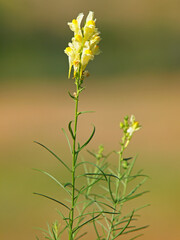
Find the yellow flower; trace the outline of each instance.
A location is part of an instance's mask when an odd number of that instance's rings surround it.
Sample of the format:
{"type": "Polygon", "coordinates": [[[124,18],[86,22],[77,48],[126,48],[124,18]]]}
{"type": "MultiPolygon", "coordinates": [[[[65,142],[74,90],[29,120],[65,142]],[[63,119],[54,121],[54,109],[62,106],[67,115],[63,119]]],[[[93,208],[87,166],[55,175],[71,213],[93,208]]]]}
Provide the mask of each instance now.
{"type": "Polygon", "coordinates": [[[84,71],[86,67],[90,60],[93,60],[94,56],[91,50],[89,49],[84,49],[82,54],[81,59],[82,71],[84,71]]]}
{"type": "Polygon", "coordinates": [[[130,126],[127,130],[127,133],[129,133],[129,136],[133,136],[131,135],[136,131],[138,131],[141,127],[139,123],[140,122],[135,121],[135,116],[133,115],[131,115],[130,121],[131,125],[130,126]]]}
{"type": "Polygon", "coordinates": [[[90,11],[86,19],[86,23],[84,27],[84,36],[85,40],[89,40],[92,36],[97,30],[95,27],[95,21],[97,20],[93,20],[94,17],[94,13],[91,11],[90,11]]]}
{"type": "Polygon", "coordinates": [[[82,13],[80,13],[77,18],[78,19],[73,19],[72,22],[68,22],[68,24],[70,28],[74,33],[74,35],[81,35],[82,37],[81,25],[80,27],[84,14],[82,13]]]}
{"type": "Polygon", "coordinates": [[[72,20],[73,21],[68,23],[68,24],[70,28],[74,33],[74,37],[72,38],[72,42],[68,44],[70,46],[65,49],[65,53],[68,55],[69,59],[69,78],[73,65],[74,71],[74,77],[78,71],[80,75],[79,77],[81,78],[82,74],[90,60],[94,60],[94,55],[98,55],[100,52],[99,46],[98,45],[101,39],[99,35],[98,29],[94,26],[96,21],[94,18],[94,14],[91,10],[86,18],[86,22],[84,28],[81,28],[81,24],[83,17],[83,13],[80,13],[77,18],[72,20]]]}
{"type": "Polygon", "coordinates": [[[63,51],[68,55],[69,59],[69,71],[68,78],[70,78],[70,75],[73,63],[75,58],[75,54],[72,48],[70,47],[68,47],[63,51]]]}

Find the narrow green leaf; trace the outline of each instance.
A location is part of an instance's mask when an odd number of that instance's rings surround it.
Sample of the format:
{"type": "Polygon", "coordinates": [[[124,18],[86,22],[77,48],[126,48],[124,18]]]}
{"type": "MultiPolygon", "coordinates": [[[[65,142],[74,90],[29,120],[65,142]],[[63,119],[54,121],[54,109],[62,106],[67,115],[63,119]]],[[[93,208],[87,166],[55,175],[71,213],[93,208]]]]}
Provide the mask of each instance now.
{"type": "Polygon", "coordinates": [[[58,160],[71,172],[72,172],[70,168],[65,164],[63,160],[60,159],[57,155],[44,145],[36,141],[33,142],[41,146],[47,150],[49,152],[58,160]]]}
{"type": "Polygon", "coordinates": [[[135,162],[137,158],[137,157],[136,155],[131,163],[129,168],[128,169],[128,174],[127,174],[129,177],[133,169],[135,162]]]}
{"type": "Polygon", "coordinates": [[[64,128],[62,128],[62,130],[67,140],[69,148],[72,154],[72,148],[70,142],[70,141],[64,128]]]}
{"type": "Polygon", "coordinates": [[[66,222],[66,226],[70,224],[68,222],[67,219],[69,220],[69,218],[65,218],[65,217],[57,208],[56,210],[61,217],[63,221],[64,220],[66,222]]]}
{"type": "Polygon", "coordinates": [[[134,212],[138,211],[146,207],[151,206],[151,204],[147,204],[145,205],[144,205],[135,209],[134,208],[134,212]]]}
{"type": "MultiPolygon", "coordinates": [[[[88,173],[88,168],[87,170],[86,164],[83,164],[84,169],[85,173],[88,173]]],[[[89,178],[85,178],[87,179],[87,184],[90,185],[90,179],[89,178]]]]}
{"type": "Polygon", "coordinates": [[[84,147],[88,145],[88,144],[91,140],[93,137],[95,133],[95,126],[93,126],[93,130],[91,135],[87,141],[79,148],[78,147],[78,152],[80,152],[84,147]]]}
{"type": "Polygon", "coordinates": [[[124,161],[128,161],[132,159],[134,157],[130,157],[126,158],[123,158],[124,161]]]}
{"type": "Polygon", "coordinates": [[[88,220],[73,230],[73,233],[77,231],[77,230],[85,225],[90,222],[99,217],[101,214],[99,214],[94,217],[88,220]]]}
{"type": "Polygon", "coordinates": [[[36,169],[33,170],[38,171],[48,176],[54,181],[62,188],[71,196],[71,193],[65,188],[66,187],[62,185],[64,184],[62,184],[54,177],[50,174],[42,170],[36,169]]]}
{"type": "Polygon", "coordinates": [[[111,189],[111,184],[110,177],[109,175],[108,182],[109,192],[112,200],[115,204],[117,202],[116,198],[115,200],[111,189]]]}
{"type": "Polygon", "coordinates": [[[143,236],[145,234],[140,234],[130,239],[131,240],[137,239],[139,237],[143,236]]]}
{"type": "Polygon", "coordinates": [[[80,236],[75,239],[76,240],[78,240],[87,234],[87,232],[84,232],[84,233],[80,235],[80,236]]]}
{"type": "Polygon", "coordinates": [[[107,180],[107,179],[106,175],[100,167],[95,164],[91,162],[85,161],[81,162],[76,165],[76,168],[79,166],[83,164],[87,164],[86,163],[94,166],[99,169],[100,173],[101,171],[102,173],[106,180],[107,180]]]}
{"type": "Polygon", "coordinates": [[[78,112],[78,116],[79,115],[87,113],[94,113],[96,111],[80,111],[82,112],[78,112]]]}
{"type": "Polygon", "coordinates": [[[47,236],[45,236],[45,239],[52,240],[53,240],[53,239],[47,236]]]}
{"type": "Polygon", "coordinates": [[[103,211],[93,211],[95,212],[90,212],[80,215],[73,219],[75,220],[81,217],[88,216],[88,215],[92,215],[94,213],[103,214],[101,213],[105,214],[109,214],[112,215],[112,214],[116,215],[120,213],[119,212],[115,212],[103,211]]]}
{"type": "Polygon", "coordinates": [[[129,230],[123,233],[124,234],[125,234],[137,231],[144,229],[150,226],[148,225],[141,227],[135,229],[129,230]]]}
{"type": "Polygon", "coordinates": [[[68,223],[60,232],[58,236],[59,238],[60,236],[69,226],[68,223]]]}
{"type": "Polygon", "coordinates": [[[36,227],[34,228],[48,234],[48,231],[45,229],[38,227],[36,227]]]}
{"type": "Polygon", "coordinates": [[[140,193],[132,196],[132,197],[125,198],[124,200],[127,201],[134,199],[143,195],[144,194],[151,192],[149,191],[144,191],[140,193]]]}
{"type": "Polygon", "coordinates": [[[68,91],[69,96],[74,100],[76,100],[75,96],[74,96],[68,91]]]}
{"type": "MultiPolygon", "coordinates": [[[[82,176],[89,176],[87,175],[91,176],[95,175],[99,176],[103,176],[103,174],[99,173],[86,173],[81,175],[82,176]]],[[[109,177],[113,177],[118,179],[120,180],[123,179],[118,177],[118,176],[111,174],[109,174],[105,173],[105,175],[109,177]]]]}
{"type": "Polygon", "coordinates": [[[58,240],[57,239],[56,235],[53,228],[52,226],[52,231],[54,239],[54,240],[58,240]]]}
{"type": "Polygon", "coordinates": [[[71,125],[73,121],[70,121],[68,125],[68,128],[71,135],[74,141],[75,137],[75,134],[74,136],[75,133],[74,134],[71,126],[71,125]]]}
{"type": "MultiPolygon", "coordinates": [[[[93,220],[93,224],[96,234],[98,238],[99,240],[100,238],[100,236],[97,229],[95,222],[95,220],[93,220]]],[[[94,218],[94,213],[93,216],[94,218]]]]}
{"type": "Polygon", "coordinates": [[[86,151],[91,155],[96,158],[96,154],[88,150],[86,151]]]}
{"type": "Polygon", "coordinates": [[[56,202],[70,210],[70,208],[68,206],[61,202],[55,199],[50,197],[43,194],[33,192],[35,193],[32,193],[40,196],[42,196],[56,202]]]}
{"type": "Polygon", "coordinates": [[[135,193],[137,190],[138,189],[144,184],[147,179],[148,178],[144,178],[140,183],[136,185],[126,197],[127,198],[135,193]]]}
{"type": "Polygon", "coordinates": [[[36,240],[40,240],[39,239],[36,235],[36,240]]]}
{"type": "Polygon", "coordinates": [[[129,225],[133,216],[134,212],[135,211],[133,211],[127,223],[123,228],[116,236],[112,238],[112,240],[116,239],[118,236],[122,235],[122,234],[126,229],[129,225]]]}

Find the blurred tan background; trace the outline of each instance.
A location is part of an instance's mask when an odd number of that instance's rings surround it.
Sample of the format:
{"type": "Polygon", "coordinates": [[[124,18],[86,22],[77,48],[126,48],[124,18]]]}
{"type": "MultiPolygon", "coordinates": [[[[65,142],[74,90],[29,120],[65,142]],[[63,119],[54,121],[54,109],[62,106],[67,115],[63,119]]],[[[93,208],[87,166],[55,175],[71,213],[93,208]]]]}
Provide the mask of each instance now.
{"type": "Polygon", "coordinates": [[[104,143],[106,153],[112,149],[118,149],[121,136],[119,122],[125,115],[133,113],[142,125],[143,129],[134,136],[127,154],[132,155],[138,154],[136,168],[142,168],[151,178],[145,187],[150,190],[149,194],[141,198],[137,204],[150,203],[151,207],[142,210],[141,224],[151,224],[141,239],[150,240],[176,240],[180,239],[179,226],[179,219],[180,209],[179,205],[180,163],[179,143],[180,129],[180,114],[179,110],[180,100],[180,2],[176,0],[139,0],[135,1],[111,0],[87,1],[43,0],[0,0],[0,109],[1,113],[0,122],[0,195],[0,240],[34,240],[36,234],[41,235],[34,227],[46,227],[46,223],[54,221],[58,216],[55,210],[58,206],[52,202],[33,195],[32,192],[40,192],[61,198],[64,192],[58,191],[57,186],[46,177],[33,171],[32,168],[40,168],[58,176],[61,181],[65,181],[67,177],[62,168],[48,153],[34,144],[33,140],[40,141],[54,150],[70,165],[68,147],[62,132],[60,128],[67,128],[67,122],[73,118],[74,108],[72,100],[68,96],[67,91],[72,92],[74,88],[72,80],[67,79],[68,65],[67,57],[63,51],[73,35],[66,24],[83,11],[86,16],[89,10],[94,10],[98,28],[101,32],[102,40],[101,44],[102,54],[98,56],[88,66],[91,76],[85,82],[86,89],[82,95],[80,103],[80,110],[93,110],[97,112],[81,118],[80,142],[84,140],[90,134],[92,122],[96,125],[96,134],[93,142],[89,145],[88,149],[96,149],[99,144],[104,143]]]}

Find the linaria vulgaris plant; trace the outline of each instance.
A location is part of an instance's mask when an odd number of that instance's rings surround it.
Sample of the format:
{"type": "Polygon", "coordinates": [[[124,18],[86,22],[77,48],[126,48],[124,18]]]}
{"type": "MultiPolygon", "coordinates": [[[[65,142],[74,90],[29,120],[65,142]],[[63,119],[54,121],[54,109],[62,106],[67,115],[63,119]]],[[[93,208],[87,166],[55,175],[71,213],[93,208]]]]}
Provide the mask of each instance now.
{"type": "Polygon", "coordinates": [[[57,221],[46,230],[41,229],[44,234],[44,239],[55,240],[64,240],[64,232],[68,233],[67,238],[70,240],[86,239],[88,233],[83,229],[87,225],[92,224],[96,236],[95,238],[99,240],[106,240],[123,239],[124,234],[135,233],[131,235],[131,240],[143,235],[136,232],[145,228],[148,226],[137,227],[133,224],[138,217],[136,213],[138,210],[144,208],[146,205],[137,208],[122,215],[122,210],[125,203],[143,195],[146,191],[138,191],[141,186],[146,180],[147,176],[143,174],[141,170],[133,174],[133,168],[135,163],[136,157],[125,157],[124,154],[135,132],[141,128],[140,124],[136,121],[133,115],[129,118],[127,115],[120,124],[120,128],[123,133],[121,142],[118,150],[114,150],[108,154],[105,154],[103,145],[100,145],[97,152],[88,151],[89,155],[94,160],[82,160],[81,152],[89,143],[92,139],[95,133],[95,125],[88,140],[82,143],[77,142],[77,137],[78,133],[77,129],[79,116],[87,113],[90,111],[79,111],[79,100],[81,92],[84,90],[83,84],[84,80],[89,74],[86,68],[90,60],[93,60],[95,55],[100,53],[98,44],[101,41],[100,34],[95,24],[94,14],[91,10],[86,19],[84,27],[81,28],[81,24],[84,14],[80,13],[77,18],[68,23],[70,29],[74,32],[74,36],[65,51],[69,60],[69,72],[68,76],[70,79],[73,70],[73,79],[77,90],[73,94],[69,93],[69,96],[73,99],[75,106],[75,110],[74,119],[68,123],[68,127],[69,135],[63,128],[62,130],[67,140],[71,154],[71,166],[63,160],[48,148],[39,142],[35,142],[44,148],[58,160],[62,169],[72,176],[67,182],[60,181],[50,174],[42,170],[37,170],[45,174],[61,187],[62,191],[66,192],[69,198],[65,200],[61,199],[57,199],[40,193],[34,193],[56,202],[60,208],[58,212],[62,220],[60,225],[57,221]],[[111,166],[110,156],[116,159],[116,167],[111,166]],[[84,170],[82,171],[82,165],[84,170]]]}

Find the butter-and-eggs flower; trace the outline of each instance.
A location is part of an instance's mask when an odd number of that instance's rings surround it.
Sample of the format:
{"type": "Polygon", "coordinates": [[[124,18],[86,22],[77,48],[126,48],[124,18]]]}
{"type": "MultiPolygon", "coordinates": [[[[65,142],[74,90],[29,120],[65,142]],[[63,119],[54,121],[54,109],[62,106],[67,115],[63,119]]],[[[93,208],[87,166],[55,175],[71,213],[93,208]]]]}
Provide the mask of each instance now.
{"type": "Polygon", "coordinates": [[[101,39],[98,30],[95,25],[96,20],[94,18],[94,12],[90,11],[86,19],[86,20],[85,24],[83,28],[81,28],[81,24],[84,14],[80,13],[77,18],[72,20],[73,21],[68,23],[68,24],[70,28],[74,33],[74,37],[72,38],[72,42],[70,42],[64,52],[68,55],[69,59],[69,78],[73,66],[74,70],[74,77],[78,71],[79,72],[81,77],[82,73],[85,69],[90,60],[94,60],[94,55],[98,55],[100,52],[99,46],[98,45],[101,39]]]}

